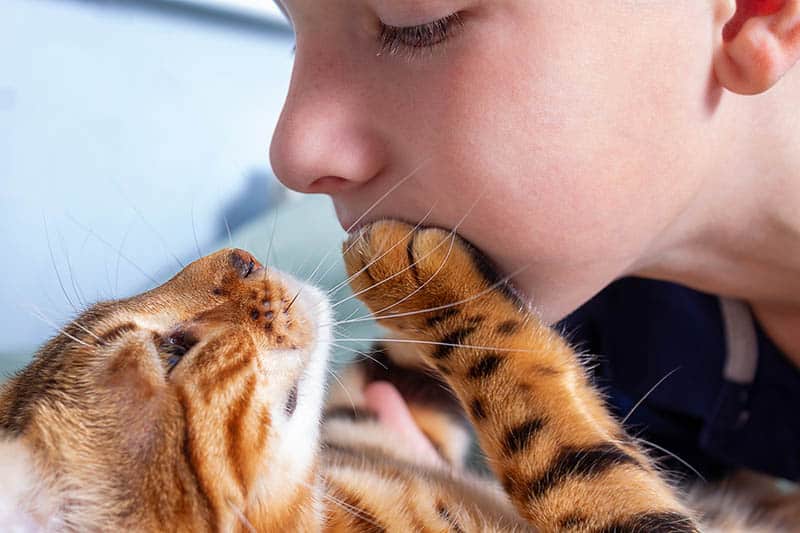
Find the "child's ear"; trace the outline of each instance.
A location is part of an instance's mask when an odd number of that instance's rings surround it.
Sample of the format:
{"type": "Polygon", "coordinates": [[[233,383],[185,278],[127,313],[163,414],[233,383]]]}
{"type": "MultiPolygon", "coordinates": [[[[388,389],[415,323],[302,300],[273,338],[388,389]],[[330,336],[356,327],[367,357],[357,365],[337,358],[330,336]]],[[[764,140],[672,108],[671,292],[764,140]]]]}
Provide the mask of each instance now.
{"type": "Polygon", "coordinates": [[[732,92],[743,94],[756,94],[766,91],[776,83],[800,58],[800,0],[736,0],[736,13],[722,28],[722,39],[714,59],[714,68],[716,77],[720,84],[732,92]]]}

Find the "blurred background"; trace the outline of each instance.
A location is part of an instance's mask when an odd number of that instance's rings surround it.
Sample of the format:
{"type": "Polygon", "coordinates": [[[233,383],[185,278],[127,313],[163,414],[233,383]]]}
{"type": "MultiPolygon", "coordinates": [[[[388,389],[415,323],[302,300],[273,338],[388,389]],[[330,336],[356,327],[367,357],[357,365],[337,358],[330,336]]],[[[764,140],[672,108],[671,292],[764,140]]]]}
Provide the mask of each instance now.
{"type": "MultiPolygon", "coordinates": [[[[269,168],[268,147],[287,89],[292,65],[293,32],[270,0],[1,0],[0,7],[0,248],[3,255],[0,293],[0,371],[7,373],[25,364],[37,347],[92,301],[133,295],[168,279],[186,262],[230,244],[248,249],[263,260],[272,240],[271,263],[305,278],[316,270],[315,281],[331,287],[344,277],[337,250],[343,236],[327,197],[295,197],[279,185],[269,168]]],[[[366,336],[365,329],[358,327],[349,335],[366,336]]],[[[343,306],[342,314],[358,313],[353,307],[343,306]]]]}

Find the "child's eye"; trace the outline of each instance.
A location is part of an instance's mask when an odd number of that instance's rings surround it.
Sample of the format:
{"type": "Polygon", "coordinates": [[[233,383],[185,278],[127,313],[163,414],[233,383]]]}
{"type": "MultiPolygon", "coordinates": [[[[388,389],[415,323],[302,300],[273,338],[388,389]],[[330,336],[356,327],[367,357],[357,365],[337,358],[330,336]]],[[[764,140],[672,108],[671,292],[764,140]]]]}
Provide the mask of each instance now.
{"type": "Polygon", "coordinates": [[[431,48],[447,40],[457,30],[461,27],[462,21],[459,13],[454,13],[445,17],[432,22],[416,26],[402,27],[391,26],[381,23],[381,29],[379,37],[380,44],[378,55],[386,54],[395,55],[404,51],[412,53],[421,49],[431,48]]]}

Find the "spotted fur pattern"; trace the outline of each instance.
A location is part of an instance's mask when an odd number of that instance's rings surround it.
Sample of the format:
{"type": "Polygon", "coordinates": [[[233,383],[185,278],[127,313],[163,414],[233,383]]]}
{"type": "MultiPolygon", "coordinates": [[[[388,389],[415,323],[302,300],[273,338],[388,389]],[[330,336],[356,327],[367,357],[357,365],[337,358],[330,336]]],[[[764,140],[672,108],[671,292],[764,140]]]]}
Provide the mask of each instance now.
{"type": "Polygon", "coordinates": [[[392,334],[368,363],[348,367],[324,406],[323,395],[332,323],[329,303],[319,291],[263,266],[242,250],[224,250],[195,262],[159,288],[129,299],[99,304],[79,317],[39,351],[32,363],[0,388],[0,473],[10,472],[15,482],[0,491],[0,529],[59,531],[196,531],[465,532],[480,531],[679,532],[699,531],[694,518],[635,443],[608,413],[568,344],[538,320],[473,247],[447,232],[385,221],[362,228],[345,245],[345,259],[354,290],[392,334]],[[391,381],[407,400],[411,413],[439,456],[422,460],[401,439],[379,423],[362,396],[365,384],[377,380],[391,381]],[[466,466],[473,431],[495,478],[471,474],[466,466]]]}
{"type": "Polygon", "coordinates": [[[479,253],[450,233],[433,228],[410,233],[407,226],[393,222],[378,222],[353,237],[351,250],[346,257],[349,272],[357,274],[351,285],[397,340],[415,339],[418,356],[440,374],[465,408],[492,469],[518,514],[531,526],[547,531],[696,531],[698,526],[667,483],[663,481],[649,460],[606,411],[599,395],[590,385],[575,354],[557,334],[539,322],[507,285],[501,282],[479,253]]]}

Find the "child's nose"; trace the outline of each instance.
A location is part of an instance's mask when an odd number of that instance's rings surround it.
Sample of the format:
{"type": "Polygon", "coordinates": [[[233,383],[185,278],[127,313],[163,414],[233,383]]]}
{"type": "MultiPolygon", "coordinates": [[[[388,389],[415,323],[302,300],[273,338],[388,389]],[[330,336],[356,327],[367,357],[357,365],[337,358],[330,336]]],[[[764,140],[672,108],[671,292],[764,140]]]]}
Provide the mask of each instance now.
{"type": "Polygon", "coordinates": [[[327,85],[324,80],[308,80],[301,74],[294,78],[272,141],[270,155],[273,170],[280,181],[290,188],[305,193],[317,193],[334,194],[361,185],[376,176],[385,167],[386,147],[380,135],[370,122],[371,117],[363,102],[358,102],[351,88],[347,92],[339,85],[327,85]]]}

